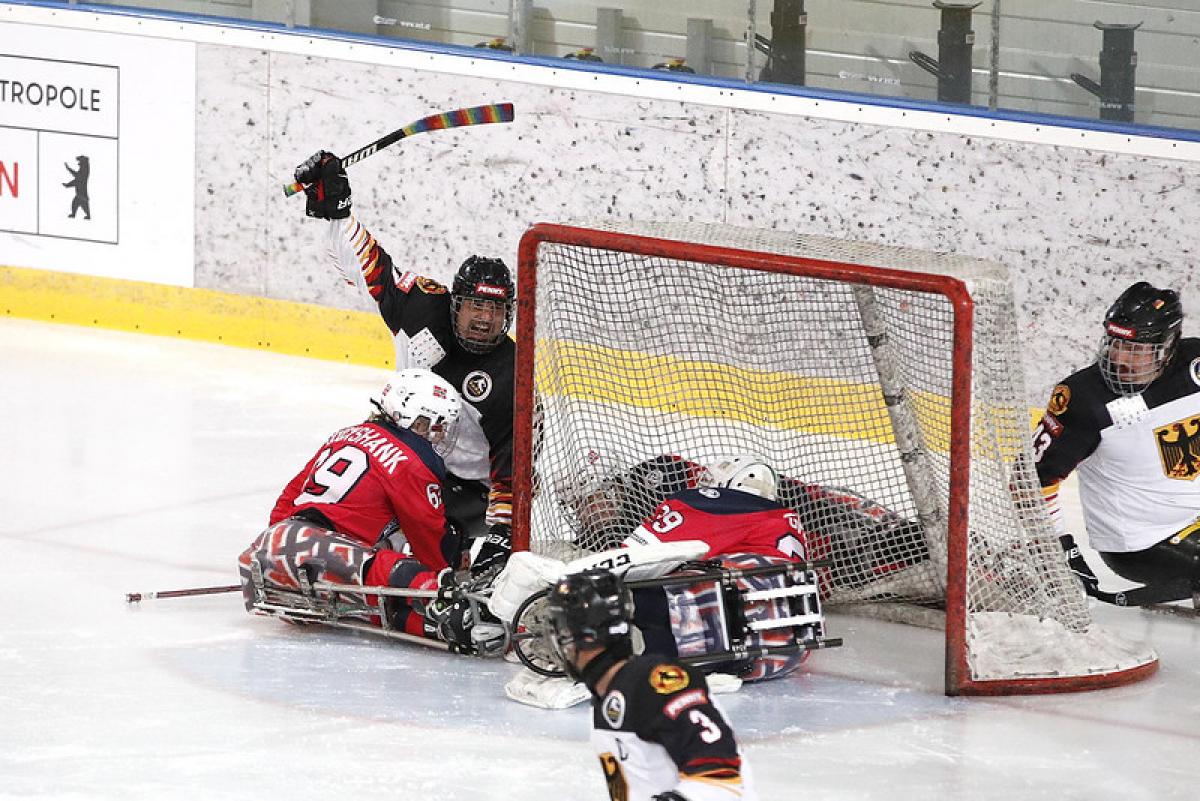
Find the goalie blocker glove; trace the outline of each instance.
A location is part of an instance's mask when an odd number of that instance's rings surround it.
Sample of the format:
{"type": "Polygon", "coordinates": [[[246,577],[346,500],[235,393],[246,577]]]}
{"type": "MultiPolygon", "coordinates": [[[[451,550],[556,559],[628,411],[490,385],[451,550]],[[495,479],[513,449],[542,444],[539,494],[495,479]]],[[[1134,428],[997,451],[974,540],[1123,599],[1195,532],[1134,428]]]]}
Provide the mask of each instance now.
{"type": "Polygon", "coordinates": [[[306,216],[322,219],[343,219],[349,216],[352,204],[350,187],[346,173],[339,158],[332,153],[323,150],[314,154],[296,168],[294,177],[296,181],[304,185],[306,198],[306,216]]]}

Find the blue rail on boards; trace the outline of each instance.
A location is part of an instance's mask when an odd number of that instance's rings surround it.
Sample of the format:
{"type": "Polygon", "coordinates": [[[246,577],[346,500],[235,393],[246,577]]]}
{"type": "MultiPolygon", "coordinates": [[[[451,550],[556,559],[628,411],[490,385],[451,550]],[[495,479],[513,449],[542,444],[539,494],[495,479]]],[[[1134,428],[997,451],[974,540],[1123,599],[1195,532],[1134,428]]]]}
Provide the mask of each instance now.
{"type": "Polygon", "coordinates": [[[483,48],[409,40],[276,23],[125,6],[67,2],[63,0],[7,0],[6,4],[54,8],[62,10],[168,20],[185,23],[362,44],[461,57],[531,65],[556,69],[636,78],[642,80],[694,85],[783,96],[791,96],[864,106],[977,118],[1075,130],[1188,142],[1200,142],[1200,131],[1014,110],[990,110],[983,107],[769,83],[749,83],[739,80],[652,69],[570,60],[559,57],[520,55],[483,48]]]}

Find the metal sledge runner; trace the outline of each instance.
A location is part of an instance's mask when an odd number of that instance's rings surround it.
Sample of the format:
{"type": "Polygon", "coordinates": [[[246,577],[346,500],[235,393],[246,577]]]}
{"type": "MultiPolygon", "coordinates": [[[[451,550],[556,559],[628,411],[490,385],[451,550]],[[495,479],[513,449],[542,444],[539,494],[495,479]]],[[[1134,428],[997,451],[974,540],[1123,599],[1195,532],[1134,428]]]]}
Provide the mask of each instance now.
{"type": "MultiPolygon", "coordinates": [[[[299,624],[315,624],[351,630],[442,650],[454,650],[453,645],[446,641],[419,636],[396,629],[386,608],[386,599],[393,598],[426,601],[421,607],[423,615],[435,626],[441,618],[440,610],[448,609],[455,601],[464,600],[471,605],[473,620],[480,620],[480,609],[486,605],[487,593],[479,590],[477,582],[431,590],[368,586],[311,580],[304,570],[298,572],[298,591],[268,585],[264,579],[261,567],[256,561],[251,563],[252,610],[256,613],[299,624]]],[[[506,632],[498,631],[499,637],[491,636],[477,641],[479,656],[501,655],[508,647],[506,632]]]]}

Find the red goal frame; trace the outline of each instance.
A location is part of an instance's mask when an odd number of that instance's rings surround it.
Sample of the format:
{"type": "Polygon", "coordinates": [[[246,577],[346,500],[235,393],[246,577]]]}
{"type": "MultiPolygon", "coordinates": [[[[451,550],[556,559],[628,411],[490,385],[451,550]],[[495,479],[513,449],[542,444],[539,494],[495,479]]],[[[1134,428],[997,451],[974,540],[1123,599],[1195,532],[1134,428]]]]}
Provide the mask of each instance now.
{"type": "MultiPolygon", "coordinates": [[[[974,302],[964,281],[952,276],[873,267],[670,240],[558,224],[538,223],[527,229],[519,245],[514,416],[513,487],[513,550],[529,549],[532,502],[532,426],[534,407],[534,343],[538,286],[537,253],[542,243],[555,243],[853,283],[936,294],[946,297],[953,309],[953,355],[951,389],[956,399],[970,399],[972,388],[974,302]]],[[[1067,692],[1117,686],[1145,679],[1158,670],[1157,660],[1133,668],[1078,676],[974,680],[968,664],[966,584],[970,478],[970,440],[962,436],[952,438],[949,448],[949,501],[947,509],[947,573],[945,607],[945,686],[947,695],[998,695],[1067,692]]],[[[971,402],[954,402],[950,407],[951,431],[971,431],[971,402]]]]}

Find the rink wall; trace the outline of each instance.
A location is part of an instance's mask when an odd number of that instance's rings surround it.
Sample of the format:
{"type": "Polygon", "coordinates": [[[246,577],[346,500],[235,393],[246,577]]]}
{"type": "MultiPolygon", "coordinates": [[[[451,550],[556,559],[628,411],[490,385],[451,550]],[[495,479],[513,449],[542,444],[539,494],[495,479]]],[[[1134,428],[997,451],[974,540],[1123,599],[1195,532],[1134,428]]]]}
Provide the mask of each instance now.
{"type": "Polygon", "coordinates": [[[394,361],[393,345],[376,314],[196,288],[182,288],[159,283],[123,280],[24,268],[0,267],[0,312],[8,316],[182,338],[370,366],[389,367],[394,361]]]}
{"type": "MultiPolygon", "coordinates": [[[[197,288],[190,306],[214,305],[209,340],[217,337],[221,312],[236,307],[244,319],[259,313],[262,334],[243,338],[262,347],[294,339],[266,334],[299,317],[296,337],[314,342],[347,337],[328,332],[321,313],[254,300],[292,301],[333,310],[370,327],[372,309],[328,268],[321,227],[303,216],[303,199],[281,196],[295,164],[319,147],[345,153],[425,114],[481,103],[511,100],[518,111],[514,124],[416,136],[351,168],[356,213],[399,263],[445,282],[466,254],[489,253],[514,261],[518,237],[532,222],[580,219],[714,221],[960,253],[1004,262],[1014,272],[1030,406],[1039,406],[1059,376],[1091,359],[1104,307],[1130,281],[1141,278],[1178,287],[1187,299],[1196,297],[1194,210],[1200,206],[1200,144],[1195,137],[1061,120],[808,92],[770,93],[741,85],[668,80],[660,73],[589,72],[556,60],[500,60],[485,52],[397,47],[362,37],[321,38],[304,31],[0,4],[4,54],[48,60],[83,52],[89,65],[121,67],[116,206],[121,215],[118,242],[83,241],[12,228],[0,180],[0,265],[197,288]],[[161,69],[147,68],[138,53],[167,53],[161,69]],[[157,100],[191,115],[158,117],[157,100]],[[157,94],[138,89],[165,80],[170,84],[157,94]]],[[[30,302],[32,280],[23,271],[25,315],[54,307],[70,282],[46,272],[43,303],[30,302]]],[[[67,176],[56,158],[38,184],[52,189],[67,176]]],[[[362,347],[371,354],[386,333],[377,325],[362,347]]],[[[131,305],[107,319],[137,320],[143,310],[131,305]]],[[[309,349],[346,358],[347,348],[321,344],[309,349]]]]}

